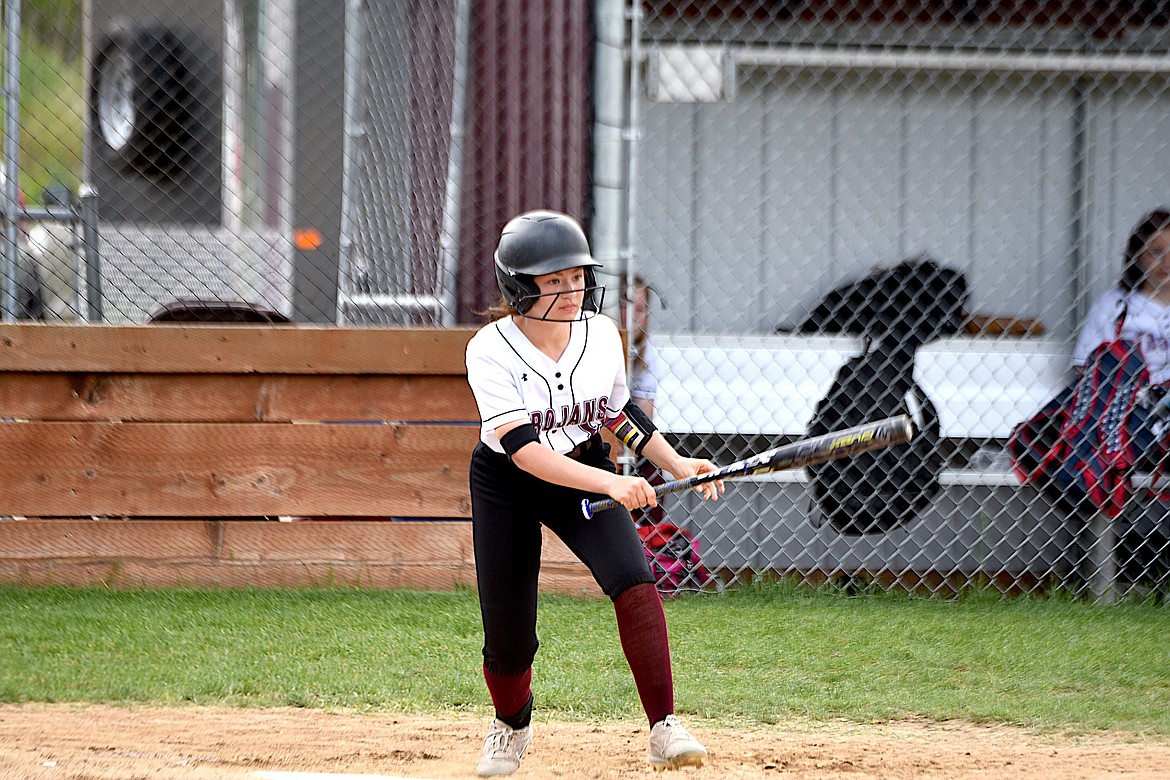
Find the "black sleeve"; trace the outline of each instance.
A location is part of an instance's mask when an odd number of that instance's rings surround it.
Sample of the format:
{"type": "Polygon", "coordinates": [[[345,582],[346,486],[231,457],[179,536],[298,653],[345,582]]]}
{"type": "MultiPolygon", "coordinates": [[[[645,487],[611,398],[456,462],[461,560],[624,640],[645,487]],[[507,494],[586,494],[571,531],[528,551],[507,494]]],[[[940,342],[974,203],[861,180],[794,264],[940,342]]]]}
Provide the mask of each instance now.
{"type": "Polygon", "coordinates": [[[523,447],[529,443],[535,442],[539,442],[539,437],[535,426],[529,423],[520,425],[510,430],[500,439],[500,443],[507,455],[511,457],[523,447]]]}

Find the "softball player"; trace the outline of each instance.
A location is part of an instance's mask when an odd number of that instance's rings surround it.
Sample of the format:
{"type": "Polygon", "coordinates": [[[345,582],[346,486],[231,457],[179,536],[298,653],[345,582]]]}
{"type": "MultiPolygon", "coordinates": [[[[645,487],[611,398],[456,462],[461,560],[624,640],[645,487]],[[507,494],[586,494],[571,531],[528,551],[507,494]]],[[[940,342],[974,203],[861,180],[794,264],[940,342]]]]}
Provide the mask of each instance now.
{"type": "MultiPolygon", "coordinates": [[[[495,711],[476,772],[480,776],[500,776],[515,773],[532,738],[531,666],[537,649],[536,612],[542,524],[555,532],[587,567],[614,605],[620,640],[650,725],[649,762],[660,769],[702,765],[707,752],[674,717],[672,672],[664,611],[629,510],[657,503],[651,486],[642,477],[617,475],[599,431],[605,425],[629,447],[680,479],[715,469],[710,461],[680,456],[629,398],[621,338],[613,320],[598,314],[603,289],[596,285],[595,267],[584,232],[574,219],[554,211],[532,211],[513,218],[503,229],[495,257],[497,279],[503,298],[500,318],[483,327],[467,344],[467,376],[482,419],[481,440],[472,455],[470,469],[474,550],[484,635],[483,671],[495,711]],[[612,497],[622,506],[582,519],[581,500],[612,497]]],[[[705,499],[714,499],[724,489],[721,481],[696,488],[705,499]]]]}

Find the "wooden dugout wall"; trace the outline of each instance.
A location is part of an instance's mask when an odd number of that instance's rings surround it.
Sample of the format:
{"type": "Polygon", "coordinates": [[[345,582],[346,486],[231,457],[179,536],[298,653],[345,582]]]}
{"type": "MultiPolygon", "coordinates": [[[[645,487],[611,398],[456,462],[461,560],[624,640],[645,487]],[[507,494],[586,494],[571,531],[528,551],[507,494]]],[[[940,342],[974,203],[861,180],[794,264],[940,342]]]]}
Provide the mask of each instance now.
{"type": "MultiPolygon", "coordinates": [[[[347,586],[445,589],[474,584],[467,471],[470,453],[478,437],[477,414],[465,376],[464,351],[472,329],[331,328],[282,325],[169,325],[125,326],[0,324],[0,582],[25,585],[186,586],[347,586]]],[[[547,591],[597,594],[588,572],[556,538],[546,534],[541,585],[547,591]]]]}

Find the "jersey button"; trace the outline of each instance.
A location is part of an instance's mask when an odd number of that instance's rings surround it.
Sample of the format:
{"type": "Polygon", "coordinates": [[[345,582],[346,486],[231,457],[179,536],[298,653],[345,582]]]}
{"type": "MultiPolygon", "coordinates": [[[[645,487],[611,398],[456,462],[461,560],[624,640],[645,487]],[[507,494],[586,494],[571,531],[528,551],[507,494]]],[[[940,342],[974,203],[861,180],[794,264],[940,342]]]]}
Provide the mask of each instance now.
{"type": "Polygon", "coordinates": [[[564,386],[560,384],[557,387],[558,390],[563,390],[564,388],[564,386]]]}

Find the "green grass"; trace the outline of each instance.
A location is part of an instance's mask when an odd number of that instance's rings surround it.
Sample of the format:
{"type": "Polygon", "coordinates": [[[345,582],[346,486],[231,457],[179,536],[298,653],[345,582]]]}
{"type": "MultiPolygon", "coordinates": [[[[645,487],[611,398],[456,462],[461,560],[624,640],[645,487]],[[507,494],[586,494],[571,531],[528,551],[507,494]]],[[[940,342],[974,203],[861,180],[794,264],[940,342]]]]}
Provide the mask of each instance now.
{"type": "MultiPolygon", "coordinates": [[[[882,595],[856,598],[780,587],[750,587],[667,602],[679,711],[729,725],[843,718],[860,723],[912,717],[1015,724],[1077,732],[1105,730],[1170,736],[1170,609],[1150,603],[1103,607],[1060,599],[946,601],[882,595]]],[[[0,588],[0,702],[82,702],[288,706],[417,712],[489,711],[480,672],[481,631],[475,593],[350,590],[139,590],[0,588]]],[[[630,718],[640,713],[632,680],[621,653],[608,600],[544,596],[540,614],[541,648],[534,671],[538,708],[549,718],[630,718]]]]}
{"type": "Polygon", "coordinates": [[[28,35],[22,43],[21,68],[20,163],[20,184],[30,203],[40,202],[44,188],[54,184],[63,184],[76,193],[81,169],[85,104],[84,91],[83,60],[79,57],[67,57],[47,44],[28,35]]]}

